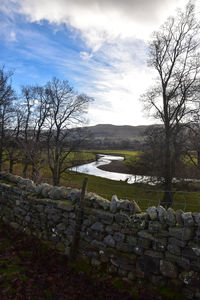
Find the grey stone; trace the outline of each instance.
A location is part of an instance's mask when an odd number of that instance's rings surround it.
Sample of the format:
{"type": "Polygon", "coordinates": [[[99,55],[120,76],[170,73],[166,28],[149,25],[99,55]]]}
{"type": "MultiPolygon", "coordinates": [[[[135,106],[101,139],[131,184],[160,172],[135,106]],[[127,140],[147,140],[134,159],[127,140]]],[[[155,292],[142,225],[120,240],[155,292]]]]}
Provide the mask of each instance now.
{"type": "Polygon", "coordinates": [[[138,238],[133,236],[127,236],[127,243],[131,246],[136,246],[138,241],[138,238]]]}
{"type": "Polygon", "coordinates": [[[69,214],[69,218],[73,220],[75,220],[76,216],[77,215],[73,212],[70,212],[69,214]]]}
{"type": "Polygon", "coordinates": [[[81,191],[77,189],[71,189],[70,191],[69,189],[67,196],[72,202],[76,202],[80,200],[81,191]]]}
{"type": "Polygon", "coordinates": [[[112,226],[109,225],[105,227],[105,232],[110,233],[114,232],[113,231],[112,226]]]}
{"type": "Polygon", "coordinates": [[[185,241],[174,238],[169,238],[168,243],[179,247],[185,247],[186,246],[186,242],[185,241]]]}
{"type": "Polygon", "coordinates": [[[31,218],[29,218],[31,217],[27,215],[25,218],[25,221],[28,223],[30,223],[31,218]]]}
{"type": "MultiPolygon", "coordinates": [[[[67,212],[72,212],[74,209],[74,205],[71,205],[73,204],[66,202],[68,201],[58,201],[57,207],[67,212]]],[[[65,216],[66,217],[68,214],[65,216]]]]}
{"type": "Polygon", "coordinates": [[[116,247],[116,249],[122,252],[126,252],[125,253],[129,252],[130,253],[132,251],[129,245],[130,244],[123,242],[125,243],[121,242],[117,242],[116,247]]]}
{"type": "Polygon", "coordinates": [[[60,189],[60,193],[61,199],[68,199],[68,193],[69,189],[67,187],[63,186],[61,186],[60,189]]]}
{"type": "Polygon", "coordinates": [[[175,226],[176,224],[176,219],[174,210],[170,207],[170,209],[169,207],[166,213],[166,221],[169,226],[175,226]]]}
{"type": "Polygon", "coordinates": [[[160,271],[164,277],[165,276],[171,278],[176,278],[177,276],[177,269],[175,265],[169,261],[165,260],[160,260],[160,271]]]}
{"type": "Polygon", "coordinates": [[[129,207],[130,201],[129,200],[125,200],[121,199],[117,201],[117,207],[120,211],[120,209],[125,210],[127,211],[129,207]]]}
{"type": "Polygon", "coordinates": [[[147,231],[143,230],[142,230],[138,232],[138,236],[142,238],[148,239],[153,241],[154,239],[152,234],[147,231]]]}
{"type": "Polygon", "coordinates": [[[194,259],[198,257],[200,254],[200,247],[198,246],[196,247],[186,247],[182,249],[182,256],[190,259],[194,259]]]}
{"type": "Polygon", "coordinates": [[[95,209],[94,208],[93,213],[96,217],[100,218],[102,223],[109,225],[113,223],[114,218],[113,214],[109,213],[111,212],[106,212],[99,209],[95,209]]]}
{"type": "Polygon", "coordinates": [[[104,226],[99,222],[95,222],[91,227],[91,229],[96,231],[103,232],[104,230],[104,226]]]}
{"type": "Polygon", "coordinates": [[[103,210],[108,210],[109,206],[110,206],[110,202],[107,200],[99,196],[96,196],[95,201],[95,203],[97,203],[99,207],[105,209],[103,210]]]}
{"type": "Polygon", "coordinates": [[[171,244],[169,244],[167,248],[169,252],[175,255],[181,255],[181,248],[179,246],[171,244]]]}
{"type": "Polygon", "coordinates": [[[153,241],[153,249],[156,251],[164,251],[166,250],[166,246],[167,244],[166,239],[155,239],[155,241],[153,241]]]}
{"type": "Polygon", "coordinates": [[[147,249],[150,248],[152,242],[148,239],[139,238],[138,241],[137,245],[140,247],[147,249]]]}
{"type": "Polygon", "coordinates": [[[123,242],[125,238],[125,235],[119,232],[115,232],[113,235],[114,240],[117,242],[123,242]]]}
{"type": "Polygon", "coordinates": [[[174,227],[170,227],[169,230],[169,234],[174,237],[180,240],[186,241],[191,239],[192,237],[193,239],[194,234],[194,230],[191,228],[186,228],[188,227],[184,228],[174,227]]]}
{"type": "Polygon", "coordinates": [[[166,224],[161,223],[158,221],[149,221],[149,225],[148,228],[149,232],[155,233],[160,231],[166,229],[166,224]]]}
{"type": "Polygon", "coordinates": [[[162,206],[161,205],[157,207],[158,217],[160,222],[165,222],[166,218],[166,209],[162,206]]]}
{"type": "Polygon", "coordinates": [[[92,240],[91,242],[91,246],[94,247],[99,250],[100,249],[105,249],[106,247],[106,246],[103,242],[95,240],[92,240]]]}
{"type": "Polygon", "coordinates": [[[151,206],[153,207],[150,207],[146,210],[151,220],[157,220],[158,215],[157,214],[157,210],[155,206],[151,206]]]}
{"type": "Polygon", "coordinates": [[[90,228],[88,228],[86,233],[87,233],[88,236],[93,238],[94,239],[100,241],[102,241],[104,237],[104,233],[99,231],[93,230],[90,228]]]}
{"type": "Polygon", "coordinates": [[[117,211],[117,203],[118,199],[116,195],[113,195],[111,199],[110,206],[110,210],[113,214],[114,213],[117,211]]]}
{"type": "Polygon", "coordinates": [[[129,210],[131,214],[136,214],[141,213],[141,210],[139,206],[136,202],[135,200],[131,200],[130,202],[129,200],[129,210]]]}
{"type": "Polygon", "coordinates": [[[111,247],[115,247],[115,241],[111,235],[107,235],[104,239],[103,241],[107,246],[111,247]]]}
{"type": "Polygon", "coordinates": [[[188,270],[190,267],[190,261],[187,259],[181,256],[181,257],[170,253],[166,251],[165,254],[166,259],[177,264],[177,265],[186,270],[188,270]]]}
{"type": "Polygon", "coordinates": [[[194,221],[192,215],[192,213],[191,212],[187,212],[182,214],[182,218],[184,225],[184,226],[189,227],[193,227],[194,225],[194,221]]]}
{"type": "Polygon", "coordinates": [[[182,226],[183,224],[182,217],[183,211],[180,209],[175,212],[176,220],[177,225],[182,226]]]}
{"type": "Polygon", "coordinates": [[[60,231],[65,231],[66,227],[67,226],[63,223],[58,223],[60,224],[56,225],[56,229],[60,231]]]}
{"type": "Polygon", "coordinates": [[[61,188],[57,186],[56,186],[54,187],[53,187],[49,190],[48,194],[49,198],[57,200],[61,199],[61,188]]]}
{"type": "Polygon", "coordinates": [[[42,184],[38,185],[37,185],[35,189],[35,193],[38,195],[40,195],[42,190],[42,184]]]}
{"type": "Polygon", "coordinates": [[[130,219],[128,215],[124,213],[116,213],[115,215],[115,219],[116,223],[121,224],[125,224],[123,223],[128,224],[130,223],[130,219]]]}
{"type": "Polygon", "coordinates": [[[14,175],[9,173],[8,175],[7,173],[7,180],[11,182],[15,183],[19,182],[17,180],[19,176],[14,175]]]}
{"type": "Polygon", "coordinates": [[[143,220],[147,220],[148,218],[148,213],[146,212],[140,212],[142,213],[138,213],[134,215],[134,218],[141,221],[143,220]]]}
{"type": "Polygon", "coordinates": [[[193,213],[192,215],[196,223],[200,226],[200,213],[193,213]]]}
{"type": "Polygon", "coordinates": [[[163,254],[162,252],[155,251],[151,250],[147,250],[143,253],[146,255],[151,257],[156,258],[162,259],[164,255],[163,254]]]}
{"type": "Polygon", "coordinates": [[[49,194],[50,190],[54,187],[48,184],[45,183],[41,185],[42,187],[41,188],[41,192],[40,193],[43,197],[48,198],[49,196],[49,194]]]}

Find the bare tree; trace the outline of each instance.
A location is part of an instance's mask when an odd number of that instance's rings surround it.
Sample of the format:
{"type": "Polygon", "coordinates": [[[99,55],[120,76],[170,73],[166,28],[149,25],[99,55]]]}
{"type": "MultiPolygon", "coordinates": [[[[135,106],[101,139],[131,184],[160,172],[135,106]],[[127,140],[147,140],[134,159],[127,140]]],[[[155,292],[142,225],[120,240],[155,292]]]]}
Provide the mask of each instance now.
{"type": "Polygon", "coordinates": [[[9,123],[11,119],[11,117],[13,113],[13,107],[12,109],[13,102],[16,98],[14,90],[12,89],[11,82],[11,78],[13,74],[12,72],[6,72],[4,67],[3,66],[0,70],[0,172],[2,169],[3,157],[3,153],[5,149],[5,134],[6,130],[9,126],[9,123]]]}
{"type": "Polygon", "coordinates": [[[199,25],[194,16],[194,6],[189,2],[184,11],[178,11],[176,17],[170,17],[159,30],[153,34],[153,38],[150,44],[149,65],[157,71],[158,75],[156,83],[143,97],[146,106],[150,111],[153,110],[153,115],[164,124],[164,142],[165,146],[164,153],[164,168],[163,172],[165,193],[162,201],[162,205],[171,206],[173,202],[172,192],[173,168],[173,147],[175,132],[177,136],[180,127],[188,121],[195,108],[195,103],[197,100],[197,91],[199,83],[200,73],[200,58],[198,50],[199,42],[199,25]]]}
{"type": "Polygon", "coordinates": [[[5,148],[6,158],[9,163],[9,172],[13,174],[13,168],[16,163],[19,162],[21,156],[19,152],[20,152],[19,147],[20,143],[19,142],[22,124],[23,120],[23,116],[20,110],[18,105],[14,105],[16,106],[13,106],[13,113],[10,119],[10,124],[9,128],[6,129],[5,134],[5,148]]]}
{"type": "Polygon", "coordinates": [[[84,116],[87,111],[88,104],[92,100],[88,96],[75,93],[68,83],[67,81],[54,78],[46,85],[46,94],[50,108],[47,120],[48,121],[47,126],[48,126],[47,133],[47,150],[48,162],[50,170],[52,174],[53,185],[59,185],[61,175],[69,168],[69,163],[67,160],[71,152],[75,150],[80,144],[83,139],[79,131],[71,128],[73,128],[81,125],[85,120],[84,116]]]}
{"type": "Polygon", "coordinates": [[[26,177],[28,167],[31,166],[32,168],[32,178],[37,182],[39,175],[39,171],[42,166],[42,162],[44,159],[42,151],[43,151],[42,146],[44,142],[42,138],[44,133],[45,127],[45,122],[48,114],[49,108],[45,91],[43,87],[35,86],[27,86],[22,88],[22,95],[23,103],[21,107],[21,114],[23,114],[23,120],[22,124],[21,129],[20,139],[18,139],[23,151],[23,157],[22,161],[24,166],[23,171],[23,176],[26,177]]]}

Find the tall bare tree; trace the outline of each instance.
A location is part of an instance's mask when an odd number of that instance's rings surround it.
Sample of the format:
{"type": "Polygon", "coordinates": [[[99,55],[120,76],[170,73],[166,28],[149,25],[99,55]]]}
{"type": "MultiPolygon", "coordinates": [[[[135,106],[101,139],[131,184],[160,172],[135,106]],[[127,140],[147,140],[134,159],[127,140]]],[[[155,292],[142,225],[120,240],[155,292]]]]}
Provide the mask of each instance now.
{"type": "Polygon", "coordinates": [[[85,122],[85,115],[89,103],[92,99],[85,95],[81,95],[74,92],[72,88],[67,81],[54,78],[46,85],[46,94],[50,107],[48,116],[47,121],[48,121],[47,126],[47,150],[48,162],[50,170],[52,174],[53,185],[58,185],[60,181],[61,174],[65,172],[69,168],[69,164],[67,160],[71,152],[75,150],[80,144],[83,139],[83,137],[78,130],[71,129],[78,126],[85,122]]]}
{"type": "Polygon", "coordinates": [[[155,86],[149,89],[143,97],[146,107],[153,112],[154,117],[161,121],[164,125],[164,139],[165,143],[164,156],[164,168],[163,173],[165,194],[162,201],[162,205],[171,206],[173,202],[172,192],[173,168],[173,153],[174,136],[177,136],[179,128],[185,124],[189,119],[195,108],[195,103],[198,99],[197,94],[198,87],[200,80],[200,56],[198,51],[199,43],[199,24],[195,18],[195,7],[189,2],[184,11],[178,11],[176,17],[170,17],[163,25],[160,30],[154,33],[150,44],[149,65],[155,69],[158,75],[155,86]]]}
{"type": "Polygon", "coordinates": [[[43,155],[42,150],[42,146],[44,142],[43,137],[46,123],[45,125],[49,109],[49,106],[44,88],[39,86],[27,86],[22,88],[22,95],[23,103],[21,107],[21,114],[23,114],[23,118],[20,137],[21,137],[18,141],[23,151],[23,157],[22,161],[24,166],[23,171],[23,176],[26,177],[27,173],[28,166],[32,166],[32,178],[37,182],[39,175],[39,170],[42,166],[43,155]]]}
{"type": "Polygon", "coordinates": [[[19,161],[20,161],[20,149],[19,145],[22,144],[19,142],[20,138],[21,131],[23,119],[23,115],[20,109],[19,110],[19,105],[14,105],[12,111],[13,109],[13,113],[10,119],[10,124],[9,128],[6,129],[5,134],[6,139],[5,140],[5,150],[6,158],[9,163],[9,172],[13,174],[13,169],[15,164],[19,161]]]}
{"type": "Polygon", "coordinates": [[[16,98],[15,93],[12,87],[11,82],[11,78],[13,74],[12,72],[6,71],[4,67],[3,66],[0,70],[0,172],[2,169],[3,157],[3,153],[5,149],[5,134],[6,130],[9,126],[9,123],[11,119],[12,113],[13,115],[13,110],[12,105],[13,107],[13,102],[16,98]]]}

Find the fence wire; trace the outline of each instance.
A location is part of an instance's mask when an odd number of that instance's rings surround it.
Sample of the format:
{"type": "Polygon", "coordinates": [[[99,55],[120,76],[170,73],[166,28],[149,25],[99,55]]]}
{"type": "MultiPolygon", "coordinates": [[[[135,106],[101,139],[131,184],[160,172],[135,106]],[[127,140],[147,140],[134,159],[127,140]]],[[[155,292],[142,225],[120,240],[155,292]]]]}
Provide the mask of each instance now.
{"type": "MultiPolygon", "coordinates": [[[[143,186],[132,184],[132,185],[123,183],[125,184],[120,185],[120,184],[95,183],[90,185],[90,179],[88,185],[88,191],[93,192],[101,196],[106,199],[111,200],[112,195],[117,195],[118,199],[130,200],[134,200],[137,202],[141,209],[145,209],[151,206],[157,206],[161,204],[163,197],[165,192],[161,189],[159,189],[152,187],[148,188],[143,186]]],[[[200,212],[200,191],[192,191],[176,190],[171,191],[165,191],[172,195],[173,202],[172,206],[175,210],[182,209],[183,211],[200,212]]]]}

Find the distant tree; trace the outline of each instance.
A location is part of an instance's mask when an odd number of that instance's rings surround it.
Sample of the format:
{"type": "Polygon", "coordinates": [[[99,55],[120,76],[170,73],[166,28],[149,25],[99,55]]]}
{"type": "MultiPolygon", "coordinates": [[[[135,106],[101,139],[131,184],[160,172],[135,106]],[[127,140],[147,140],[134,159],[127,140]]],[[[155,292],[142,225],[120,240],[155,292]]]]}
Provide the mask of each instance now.
{"type": "Polygon", "coordinates": [[[174,174],[173,163],[174,136],[178,136],[179,128],[188,122],[195,108],[195,103],[198,99],[198,94],[197,92],[200,81],[200,56],[198,51],[199,41],[199,24],[196,20],[194,14],[194,6],[189,2],[184,12],[179,10],[176,17],[170,17],[159,30],[153,34],[153,38],[150,44],[149,65],[157,71],[158,75],[156,84],[142,97],[147,109],[153,112],[154,117],[163,123],[164,135],[164,154],[163,158],[164,162],[163,172],[164,184],[164,188],[165,192],[162,201],[162,205],[171,206],[173,202],[172,189],[172,182],[174,174]]]}
{"type": "Polygon", "coordinates": [[[85,138],[85,136],[81,136],[80,130],[71,129],[78,126],[85,122],[84,116],[87,111],[88,104],[90,103],[92,99],[85,95],[75,93],[72,88],[67,81],[64,80],[62,81],[54,77],[45,87],[46,96],[48,100],[49,106],[49,112],[47,120],[46,140],[47,150],[48,164],[52,175],[53,185],[59,185],[61,175],[69,168],[69,163],[67,160],[71,152],[77,149],[80,144],[85,138]]]}
{"type": "Polygon", "coordinates": [[[11,117],[13,114],[13,103],[16,98],[16,96],[11,84],[11,78],[13,74],[12,72],[8,71],[7,72],[3,66],[0,70],[0,171],[2,170],[3,156],[3,155],[5,148],[5,144],[6,140],[5,138],[6,130],[9,128],[11,117]]]}

